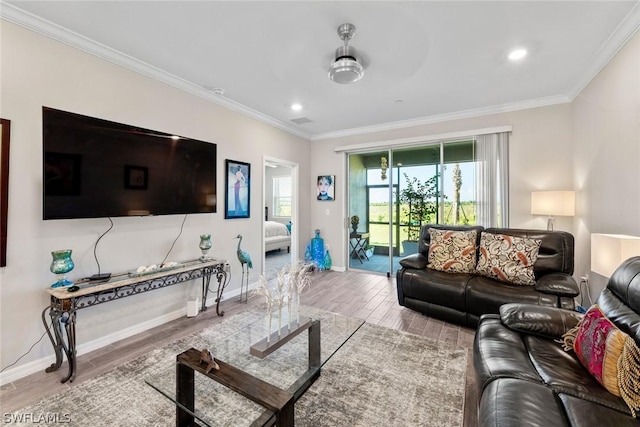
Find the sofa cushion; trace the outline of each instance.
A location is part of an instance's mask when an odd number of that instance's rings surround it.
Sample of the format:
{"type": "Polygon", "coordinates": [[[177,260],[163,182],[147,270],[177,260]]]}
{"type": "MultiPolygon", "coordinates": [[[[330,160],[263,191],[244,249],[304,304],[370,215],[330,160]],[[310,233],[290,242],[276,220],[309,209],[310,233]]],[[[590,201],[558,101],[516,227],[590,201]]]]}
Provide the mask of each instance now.
{"type": "Polygon", "coordinates": [[[506,426],[547,427],[564,426],[570,426],[564,414],[564,408],[552,390],[542,385],[516,379],[506,378],[500,378],[489,384],[480,399],[478,410],[478,426],[489,426],[493,427],[506,426]]]}
{"type": "Polygon", "coordinates": [[[534,268],[541,242],[539,239],[532,239],[501,234],[497,234],[483,232],[480,239],[479,256],[476,270],[479,274],[502,281],[522,285],[535,285],[534,268]]]}
{"type": "Polygon", "coordinates": [[[552,339],[559,339],[568,331],[574,328],[581,320],[583,315],[577,312],[554,307],[549,307],[530,304],[509,303],[502,305],[499,309],[502,323],[510,329],[517,331],[552,339]]]}
{"type": "Polygon", "coordinates": [[[592,402],[562,393],[558,395],[562,402],[567,416],[572,426],[604,426],[627,427],[638,427],[638,421],[624,413],[592,402]]]}
{"type": "Polygon", "coordinates": [[[599,383],[589,373],[573,353],[564,351],[560,342],[531,335],[522,335],[523,344],[528,350],[529,355],[537,373],[547,385],[559,393],[565,393],[600,404],[625,413],[631,414],[623,399],[610,393],[599,383]]]}
{"type": "Polygon", "coordinates": [[[477,315],[492,313],[499,313],[500,306],[507,303],[517,303],[534,304],[553,307],[557,306],[557,296],[545,293],[537,292],[533,286],[523,286],[499,281],[483,276],[474,276],[467,282],[466,299],[467,312],[477,315]]]}
{"type": "Polygon", "coordinates": [[[617,396],[621,395],[618,387],[617,370],[618,361],[623,349],[625,339],[627,335],[621,332],[606,316],[595,303],[586,313],[578,325],[563,335],[565,342],[565,350],[573,350],[580,361],[594,378],[610,392],[617,396]]]}
{"type": "Polygon", "coordinates": [[[476,248],[477,230],[463,231],[458,231],[430,228],[430,243],[428,255],[428,263],[427,267],[439,271],[454,273],[471,273],[475,271],[476,265],[476,248]]]}
{"type": "Polygon", "coordinates": [[[470,276],[462,273],[446,273],[434,270],[422,269],[405,269],[402,273],[402,278],[398,285],[404,297],[420,300],[432,304],[439,305],[451,308],[455,310],[464,312],[466,308],[465,303],[465,294],[466,284],[470,276]]]}
{"type": "Polygon", "coordinates": [[[474,340],[474,355],[473,360],[475,371],[478,395],[482,394],[485,387],[497,378],[516,378],[531,382],[543,383],[543,381],[536,371],[520,333],[507,328],[502,324],[498,315],[483,315],[479,323],[474,340]]]}

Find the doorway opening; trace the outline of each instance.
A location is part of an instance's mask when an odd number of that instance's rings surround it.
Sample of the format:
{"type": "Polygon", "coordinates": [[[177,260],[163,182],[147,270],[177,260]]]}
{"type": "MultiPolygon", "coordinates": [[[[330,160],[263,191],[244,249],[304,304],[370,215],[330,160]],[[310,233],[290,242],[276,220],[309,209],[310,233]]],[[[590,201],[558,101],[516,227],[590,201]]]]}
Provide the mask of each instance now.
{"type": "Polygon", "coordinates": [[[286,265],[291,264],[297,259],[298,247],[297,243],[298,217],[298,164],[280,159],[264,157],[263,176],[264,176],[263,197],[264,214],[262,231],[263,241],[262,272],[267,278],[271,278],[286,265]]]}

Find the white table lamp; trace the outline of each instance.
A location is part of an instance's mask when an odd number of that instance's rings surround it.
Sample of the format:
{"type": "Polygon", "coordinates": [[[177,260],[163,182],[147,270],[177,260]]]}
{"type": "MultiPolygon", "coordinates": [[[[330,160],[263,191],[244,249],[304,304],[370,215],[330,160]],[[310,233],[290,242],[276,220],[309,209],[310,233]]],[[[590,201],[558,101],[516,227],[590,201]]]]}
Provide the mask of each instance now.
{"type": "Polygon", "coordinates": [[[605,277],[610,278],[613,273],[621,264],[624,261],[630,257],[640,255],[640,237],[616,234],[591,234],[591,271],[605,277]]]}
{"type": "Polygon", "coordinates": [[[554,230],[554,216],[575,216],[575,191],[536,191],[531,193],[531,215],[543,215],[548,217],[547,226],[548,230],[554,230]]]}

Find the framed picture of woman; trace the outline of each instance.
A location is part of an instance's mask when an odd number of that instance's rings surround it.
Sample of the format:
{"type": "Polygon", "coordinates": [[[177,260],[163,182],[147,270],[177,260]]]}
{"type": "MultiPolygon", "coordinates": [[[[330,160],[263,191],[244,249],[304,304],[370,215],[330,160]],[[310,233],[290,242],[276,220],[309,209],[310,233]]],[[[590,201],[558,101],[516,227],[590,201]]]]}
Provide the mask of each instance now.
{"type": "Polygon", "coordinates": [[[334,197],[335,189],[335,175],[319,175],[317,181],[317,200],[322,201],[333,201],[335,196],[334,197]]]}
{"type": "Polygon", "coordinates": [[[225,192],[225,219],[242,218],[250,218],[250,164],[248,163],[226,159],[225,162],[226,167],[225,192]]]}

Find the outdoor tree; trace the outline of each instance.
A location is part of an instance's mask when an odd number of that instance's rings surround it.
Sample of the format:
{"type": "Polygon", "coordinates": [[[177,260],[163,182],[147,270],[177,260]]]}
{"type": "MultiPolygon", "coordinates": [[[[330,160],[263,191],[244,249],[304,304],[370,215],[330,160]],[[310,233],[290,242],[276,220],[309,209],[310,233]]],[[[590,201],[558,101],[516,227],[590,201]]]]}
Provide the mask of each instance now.
{"type": "Polygon", "coordinates": [[[453,212],[453,224],[460,224],[460,212],[461,208],[460,203],[460,191],[462,184],[462,180],[460,167],[458,163],[456,163],[453,169],[453,185],[454,189],[453,212]]]}
{"type": "Polygon", "coordinates": [[[406,183],[403,189],[399,193],[399,200],[402,205],[402,209],[406,219],[406,224],[408,227],[408,241],[417,241],[419,236],[422,225],[436,219],[436,215],[438,211],[438,198],[442,195],[438,189],[438,184],[439,174],[434,175],[423,183],[416,177],[410,178],[405,172],[404,175],[406,183]]]}

